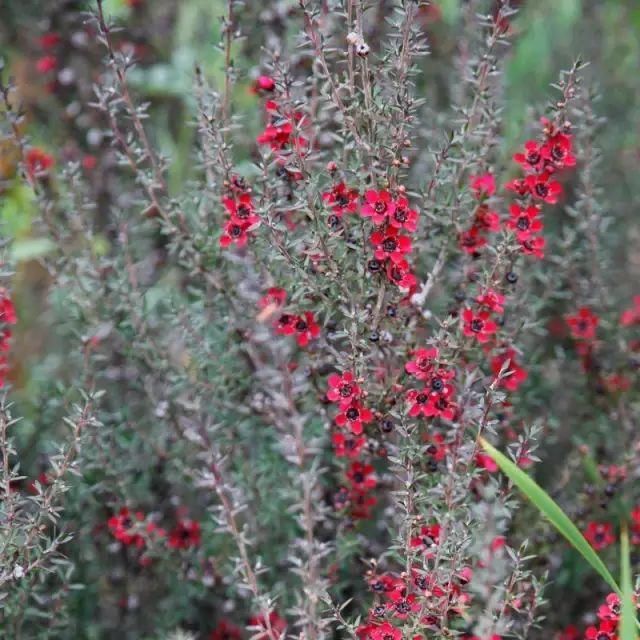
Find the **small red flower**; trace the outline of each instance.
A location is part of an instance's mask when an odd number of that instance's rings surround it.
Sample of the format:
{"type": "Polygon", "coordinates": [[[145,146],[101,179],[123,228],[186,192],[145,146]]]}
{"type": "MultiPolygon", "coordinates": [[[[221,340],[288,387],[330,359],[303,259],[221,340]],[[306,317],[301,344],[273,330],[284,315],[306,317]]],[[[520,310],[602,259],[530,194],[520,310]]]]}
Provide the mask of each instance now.
{"type": "Polygon", "coordinates": [[[243,193],[236,199],[225,197],[222,201],[226,211],[230,215],[230,220],[247,227],[254,227],[260,224],[260,218],[254,212],[253,203],[249,194],[243,193]]]}
{"type": "Polygon", "coordinates": [[[523,253],[526,255],[530,255],[538,259],[542,259],[544,256],[544,249],[546,242],[543,237],[538,236],[525,239],[520,241],[520,245],[523,253]]]}
{"type": "Polygon", "coordinates": [[[419,535],[412,538],[410,542],[412,548],[419,549],[423,551],[428,551],[436,548],[440,541],[441,528],[439,524],[434,524],[421,527],[419,535]]]}
{"type": "Polygon", "coordinates": [[[462,250],[470,255],[474,256],[478,255],[480,250],[487,245],[487,239],[482,233],[480,228],[474,225],[467,230],[460,233],[459,238],[459,244],[462,250]]]}
{"type": "Polygon", "coordinates": [[[620,326],[631,326],[636,324],[640,324],[640,295],[634,297],[633,302],[633,307],[626,310],[621,314],[620,321],[620,326]]]}
{"type": "Polygon", "coordinates": [[[457,406],[452,400],[455,391],[453,386],[449,384],[443,383],[442,388],[438,391],[434,391],[432,387],[425,387],[421,390],[410,390],[407,394],[407,402],[411,405],[407,414],[411,417],[421,417],[419,416],[432,417],[436,416],[448,420],[453,420],[456,414],[457,406]]]}
{"type": "Polygon", "coordinates": [[[490,473],[494,473],[498,471],[498,466],[493,459],[489,456],[485,454],[478,452],[475,456],[475,462],[477,467],[484,469],[490,473]]]}
{"type": "Polygon", "coordinates": [[[480,204],[477,208],[475,213],[472,227],[476,227],[479,231],[494,232],[498,232],[500,229],[500,218],[497,212],[491,210],[484,204],[480,204]]]}
{"type": "Polygon", "coordinates": [[[547,163],[547,167],[550,166],[554,169],[570,168],[575,166],[576,162],[576,158],[572,154],[572,144],[571,137],[565,134],[557,133],[549,138],[541,149],[541,154],[547,163]]]}
{"type": "Polygon", "coordinates": [[[107,525],[112,535],[126,546],[132,545],[141,548],[145,545],[144,537],[141,535],[144,529],[145,514],[139,511],[134,513],[124,506],[117,514],[108,519],[107,525]]]}
{"type": "Polygon", "coordinates": [[[26,152],[25,162],[27,172],[31,179],[35,179],[47,174],[54,164],[54,160],[52,156],[48,154],[39,148],[33,147],[26,152]]]}
{"type": "Polygon", "coordinates": [[[399,594],[399,592],[394,592],[392,599],[387,605],[387,609],[392,612],[393,616],[401,620],[405,620],[408,616],[421,610],[422,607],[415,594],[411,594],[405,597],[399,594]]]}
{"type": "Polygon", "coordinates": [[[471,178],[470,183],[471,188],[476,198],[480,199],[492,196],[496,190],[495,179],[493,175],[488,173],[482,175],[473,177],[471,178]]]}
{"type": "Polygon", "coordinates": [[[226,620],[221,620],[215,629],[209,634],[209,640],[242,640],[242,630],[226,620]]]}
{"type": "Polygon", "coordinates": [[[577,339],[591,340],[595,338],[596,332],[599,322],[598,316],[592,312],[590,308],[586,307],[582,307],[574,314],[566,317],[566,321],[573,337],[577,339]]]}
{"type": "Polygon", "coordinates": [[[371,640],[402,640],[403,635],[401,630],[387,622],[384,622],[383,624],[374,628],[370,633],[371,640]]]}
{"type": "Polygon", "coordinates": [[[275,82],[273,78],[269,76],[265,75],[260,75],[255,81],[254,86],[255,90],[258,90],[270,92],[275,89],[275,82]]]}
{"type": "Polygon", "coordinates": [[[328,382],[329,388],[326,395],[331,402],[338,402],[341,409],[344,409],[360,397],[361,391],[355,380],[354,375],[350,372],[344,372],[342,375],[332,374],[328,377],[328,382]]]}
{"type": "Polygon", "coordinates": [[[400,195],[395,202],[395,210],[389,217],[388,221],[390,226],[405,230],[411,233],[417,231],[418,213],[416,210],[409,208],[409,203],[406,197],[400,195]]]}
{"type": "Polygon", "coordinates": [[[5,288],[0,288],[0,322],[13,325],[17,323],[17,318],[14,305],[8,292],[5,288]]]}
{"type": "Polygon", "coordinates": [[[317,338],[320,334],[320,326],[316,323],[314,314],[308,311],[297,317],[294,326],[297,342],[300,347],[306,347],[310,341],[317,338]]]}
{"type": "Polygon", "coordinates": [[[47,55],[40,58],[36,61],[36,69],[38,73],[45,74],[49,73],[55,70],[58,65],[58,61],[56,57],[52,55],[47,55]]]}
{"type": "Polygon", "coordinates": [[[402,260],[396,263],[392,262],[388,262],[386,269],[387,278],[392,283],[401,289],[406,289],[410,290],[417,286],[417,280],[415,276],[412,272],[409,264],[406,260],[402,260]]]}
{"type": "Polygon", "coordinates": [[[253,631],[258,630],[258,635],[252,635],[252,640],[272,640],[283,636],[287,627],[286,621],[282,618],[274,610],[267,616],[263,614],[251,617],[248,622],[248,625],[253,631]],[[266,633],[259,633],[262,629],[266,633]],[[271,636],[269,633],[269,628],[271,631],[271,636]]]}
{"type": "Polygon", "coordinates": [[[588,640],[617,640],[617,636],[616,631],[617,627],[617,623],[609,620],[601,621],[598,627],[594,626],[588,627],[585,633],[585,638],[588,640]]]}
{"type": "Polygon", "coordinates": [[[538,171],[542,169],[544,164],[545,158],[543,154],[543,145],[534,140],[529,140],[524,145],[524,152],[516,153],[513,157],[514,161],[521,165],[526,171],[538,171]]]}
{"type": "Polygon", "coordinates": [[[347,426],[353,434],[358,435],[363,432],[363,425],[368,424],[373,421],[373,413],[363,405],[356,401],[352,401],[348,406],[341,408],[341,412],[336,416],[335,421],[338,426],[343,427],[347,426]]]}
{"type": "Polygon", "coordinates": [[[494,357],[491,362],[491,367],[493,374],[497,377],[501,372],[506,363],[508,363],[505,370],[502,374],[499,384],[503,387],[510,391],[516,391],[527,378],[529,374],[516,362],[516,352],[512,349],[507,349],[506,351],[494,357]]]}
{"type": "Polygon", "coordinates": [[[170,548],[177,549],[185,549],[192,547],[199,546],[201,539],[201,531],[200,524],[196,521],[189,519],[182,519],[177,524],[175,528],[169,532],[169,536],[167,544],[170,548]]]}
{"type": "Polygon", "coordinates": [[[540,174],[530,175],[525,178],[525,182],[532,196],[536,199],[541,200],[549,204],[555,204],[562,192],[562,188],[559,182],[550,179],[550,173],[546,171],[540,174]]]}
{"type": "Polygon", "coordinates": [[[541,232],[543,228],[543,222],[537,217],[540,213],[540,208],[535,205],[531,205],[525,208],[523,208],[516,204],[510,205],[510,219],[506,222],[506,226],[514,231],[518,240],[522,243],[525,240],[529,238],[534,234],[541,232]]]}
{"type": "Polygon", "coordinates": [[[284,289],[277,287],[272,287],[267,290],[265,295],[259,300],[258,305],[261,310],[271,306],[280,307],[284,306],[288,295],[284,289]]]}
{"type": "Polygon", "coordinates": [[[594,549],[597,551],[601,550],[609,546],[615,542],[615,537],[613,531],[613,525],[610,523],[598,523],[592,522],[587,525],[584,536],[594,549]]]}
{"type": "Polygon", "coordinates": [[[335,454],[338,457],[342,457],[355,458],[359,456],[367,440],[363,436],[357,437],[349,434],[335,433],[332,437],[332,442],[335,454]]]}
{"type": "Polygon", "coordinates": [[[39,44],[41,48],[46,50],[54,48],[60,44],[61,40],[60,35],[54,32],[49,32],[42,34],[39,38],[39,44]]]}
{"type": "Polygon", "coordinates": [[[340,218],[345,213],[355,213],[358,208],[358,201],[359,193],[357,189],[347,187],[343,181],[333,186],[331,190],[322,194],[322,199],[331,209],[334,215],[340,218]]]}
{"type": "Polygon", "coordinates": [[[497,313],[504,313],[504,306],[505,296],[489,289],[482,294],[476,297],[476,301],[479,305],[497,313]]]}
{"type": "Polygon", "coordinates": [[[248,240],[248,232],[250,225],[239,221],[232,217],[224,226],[222,235],[220,237],[219,242],[220,246],[224,248],[228,247],[232,244],[236,244],[238,247],[242,247],[246,245],[248,240]]]}
{"type": "Polygon", "coordinates": [[[360,210],[363,217],[371,217],[374,224],[378,225],[383,224],[388,216],[393,215],[396,209],[396,205],[392,198],[390,193],[386,190],[367,190],[364,196],[365,202],[360,210]]]}
{"type": "Polygon", "coordinates": [[[435,363],[439,355],[438,349],[434,347],[415,350],[412,355],[413,359],[405,364],[405,371],[420,380],[425,380],[431,376],[435,363]]]}
{"type": "Polygon", "coordinates": [[[619,620],[621,609],[620,597],[614,593],[610,593],[607,597],[605,603],[599,607],[597,614],[599,619],[603,621],[609,621],[616,622],[619,620]]]}
{"type": "Polygon", "coordinates": [[[388,227],[382,231],[375,231],[370,237],[370,241],[375,247],[374,255],[376,259],[382,261],[388,258],[395,264],[401,263],[404,259],[404,255],[410,252],[412,248],[411,239],[406,236],[400,235],[398,231],[395,227],[388,227]]]}
{"type": "Polygon", "coordinates": [[[497,331],[497,324],[491,318],[490,312],[486,311],[481,311],[474,313],[470,308],[466,308],[463,312],[462,316],[463,324],[463,335],[475,338],[478,342],[483,343],[487,342],[497,331]]]}
{"type": "Polygon", "coordinates": [[[351,464],[346,474],[350,482],[353,489],[365,492],[375,488],[377,485],[377,481],[374,474],[374,469],[372,465],[362,463],[358,461],[351,462],[351,464]]]}
{"type": "Polygon", "coordinates": [[[349,514],[352,519],[365,520],[371,517],[372,508],[378,503],[375,497],[369,493],[353,489],[349,494],[349,500],[351,508],[349,514]]]}

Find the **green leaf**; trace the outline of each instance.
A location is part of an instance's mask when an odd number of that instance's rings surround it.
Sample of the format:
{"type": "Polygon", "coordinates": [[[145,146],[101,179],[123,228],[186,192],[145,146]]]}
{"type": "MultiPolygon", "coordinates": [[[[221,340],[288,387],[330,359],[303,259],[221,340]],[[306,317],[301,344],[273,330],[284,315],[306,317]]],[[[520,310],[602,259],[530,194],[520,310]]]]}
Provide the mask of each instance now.
{"type": "Polygon", "coordinates": [[[620,594],[621,592],[613,577],[601,559],[569,518],[555,502],[539,485],[508,458],[487,442],[484,438],[480,437],[479,442],[488,454],[492,458],[502,471],[521,491],[582,556],[603,578],[616,593],[620,594]]]}
{"type": "Polygon", "coordinates": [[[623,525],[621,532],[621,586],[622,590],[621,601],[621,615],[619,633],[620,640],[637,640],[636,626],[635,607],[633,601],[633,590],[631,578],[630,556],[628,532],[626,525],[623,525]]]}

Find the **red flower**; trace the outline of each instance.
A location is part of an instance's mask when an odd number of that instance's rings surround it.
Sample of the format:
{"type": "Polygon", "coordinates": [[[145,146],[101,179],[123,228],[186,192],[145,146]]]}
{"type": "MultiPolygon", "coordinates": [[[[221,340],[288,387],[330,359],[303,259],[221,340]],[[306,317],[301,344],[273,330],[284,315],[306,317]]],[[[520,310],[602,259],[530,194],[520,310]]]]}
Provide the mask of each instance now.
{"type": "Polygon", "coordinates": [[[439,524],[434,524],[421,527],[419,535],[411,539],[410,543],[412,548],[416,548],[425,551],[431,550],[439,544],[440,538],[441,528],[439,524]]]}
{"type": "Polygon", "coordinates": [[[350,372],[344,372],[342,375],[332,374],[328,377],[328,382],[329,388],[326,395],[331,402],[338,402],[341,409],[344,409],[360,397],[361,390],[355,381],[353,374],[350,372]]]}
{"type": "Polygon", "coordinates": [[[576,159],[571,152],[572,146],[571,137],[565,134],[557,133],[549,138],[541,150],[541,154],[546,161],[548,166],[550,165],[554,170],[558,169],[574,167],[576,163],[576,159]]]}
{"type": "Polygon", "coordinates": [[[362,463],[358,461],[351,462],[351,464],[346,474],[350,482],[353,489],[364,492],[374,489],[377,485],[377,481],[374,474],[374,469],[372,465],[362,463]]]}
{"type": "Polygon", "coordinates": [[[544,146],[533,140],[528,140],[524,146],[524,152],[516,153],[513,157],[514,161],[521,165],[526,171],[540,171],[543,167],[545,159],[542,150],[544,146]]]}
{"type": "Polygon", "coordinates": [[[374,255],[376,259],[382,261],[388,258],[396,265],[404,261],[404,255],[410,252],[412,247],[410,238],[406,236],[400,235],[395,227],[388,227],[382,231],[375,231],[370,237],[370,241],[375,247],[374,255]]]}
{"type": "Polygon", "coordinates": [[[475,213],[472,227],[476,227],[478,230],[490,232],[498,232],[500,229],[500,216],[494,211],[489,210],[485,204],[480,204],[477,208],[475,213]]]}
{"type": "Polygon", "coordinates": [[[365,202],[360,210],[363,217],[371,217],[374,224],[379,225],[385,222],[386,218],[395,213],[396,205],[392,199],[391,194],[385,190],[375,191],[377,190],[367,190],[364,196],[365,202]]]}
{"type": "Polygon", "coordinates": [[[525,182],[533,198],[541,200],[549,204],[555,204],[558,200],[558,198],[562,192],[562,186],[556,181],[550,180],[550,173],[546,171],[536,175],[530,175],[525,178],[525,182]]]}
{"type": "Polygon", "coordinates": [[[383,624],[373,629],[370,633],[371,640],[402,640],[402,631],[396,627],[385,621],[383,624]]]}
{"type": "Polygon", "coordinates": [[[543,227],[542,221],[538,217],[541,209],[535,205],[530,205],[525,209],[516,204],[510,205],[510,219],[506,222],[506,226],[514,231],[518,240],[522,243],[525,240],[529,238],[534,234],[542,231],[543,227]]]}
{"type": "Polygon", "coordinates": [[[240,629],[231,623],[223,619],[209,635],[209,640],[242,640],[242,633],[240,629]]]}
{"type": "Polygon", "coordinates": [[[489,173],[478,176],[472,177],[470,181],[470,186],[474,193],[475,197],[479,199],[492,196],[495,192],[496,188],[494,176],[489,173]]]}
{"type": "Polygon", "coordinates": [[[609,546],[615,542],[615,537],[613,533],[613,527],[611,523],[598,523],[592,522],[587,525],[584,536],[594,549],[597,551],[601,550],[609,546]]]}
{"type": "Polygon", "coordinates": [[[314,314],[308,311],[297,317],[294,327],[296,334],[296,338],[297,342],[300,347],[306,347],[311,339],[316,339],[320,334],[320,327],[315,321],[314,314]]]}
{"type": "Polygon", "coordinates": [[[473,226],[471,228],[460,233],[459,238],[459,245],[465,252],[473,256],[477,255],[482,248],[487,245],[487,240],[482,234],[480,228],[473,226]]]}
{"type": "Polygon", "coordinates": [[[490,473],[494,473],[498,471],[498,467],[494,460],[489,456],[485,454],[478,452],[475,456],[475,462],[477,467],[484,469],[490,473]]]}
{"type": "Polygon", "coordinates": [[[599,607],[597,614],[599,619],[603,621],[609,621],[616,622],[619,620],[621,609],[620,597],[614,593],[610,593],[607,597],[605,603],[599,607]]]}
{"type": "Polygon", "coordinates": [[[284,289],[277,287],[272,287],[267,290],[265,295],[259,300],[258,305],[261,310],[271,306],[282,307],[285,303],[288,295],[284,289]]]}
{"type": "Polygon", "coordinates": [[[360,519],[362,520],[371,518],[371,509],[375,506],[377,502],[376,498],[367,492],[359,491],[354,489],[349,494],[349,499],[351,507],[349,514],[352,519],[360,519]]]}
{"type": "Polygon", "coordinates": [[[529,186],[525,179],[515,179],[510,181],[505,184],[505,189],[509,190],[514,192],[521,197],[523,197],[529,194],[530,190],[529,186]]]}
{"type": "Polygon", "coordinates": [[[275,89],[275,82],[273,78],[265,75],[261,75],[255,80],[254,87],[256,90],[260,90],[270,92],[275,89]]]}
{"type": "Polygon", "coordinates": [[[373,419],[373,415],[371,411],[355,400],[345,407],[341,407],[341,413],[338,414],[335,419],[336,424],[341,427],[347,426],[353,434],[358,435],[362,433],[364,424],[369,424],[373,419]]]}
{"type": "Polygon", "coordinates": [[[457,406],[452,400],[455,391],[453,386],[445,383],[439,391],[434,391],[432,386],[423,388],[422,390],[410,390],[407,394],[407,400],[411,405],[408,412],[408,416],[415,417],[423,416],[428,417],[437,416],[447,420],[451,420],[455,417],[457,406]]]}
{"type": "Polygon", "coordinates": [[[474,313],[470,308],[466,308],[463,312],[462,316],[463,324],[463,335],[475,338],[478,342],[483,343],[487,342],[490,338],[497,330],[497,324],[490,319],[490,312],[486,311],[481,311],[474,313]]]}
{"type": "Polygon", "coordinates": [[[34,147],[27,150],[25,159],[27,172],[32,180],[45,175],[54,163],[53,157],[39,148],[34,147]]]}
{"type": "Polygon", "coordinates": [[[523,253],[526,255],[530,255],[541,260],[544,256],[544,249],[546,242],[544,238],[539,236],[525,239],[520,241],[520,245],[523,253]]]}
{"type": "Polygon", "coordinates": [[[39,44],[41,48],[46,50],[54,48],[62,41],[60,35],[54,32],[48,32],[43,34],[39,38],[39,44]]]}
{"type": "Polygon", "coordinates": [[[481,306],[485,307],[491,311],[499,313],[503,313],[504,309],[503,305],[505,300],[505,296],[489,289],[482,294],[476,297],[476,302],[481,306]]]}
{"type": "Polygon", "coordinates": [[[592,340],[596,334],[596,329],[599,323],[599,319],[597,315],[592,312],[590,308],[586,307],[582,307],[574,314],[566,317],[566,321],[570,329],[572,336],[576,339],[592,340]]]}
{"type": "Polygon", "coordinates": [[[332,211],[336,216],[341,217],[345,213],[353,213],[357,211],[359,193],[357,189],[348,188],[343,181],[333,186],[331,190],[322,194],[322,199],[327,205],[331,207],[332,211]]]}
{"type": "Polygon", "coordinates": [[[246,225],[247,228],[259,225],[260,219],[254,212],[252,200],[250,194],[244,193],[236,199],[225,197],[222,201],[227,213],[229,214],[231,221],[235,222],[241,225],[246,225]]]}
{"type": "Polygon", "coordinates": [[[420,380],[425,380],[430,377],[436,360],[440,356],[437,348],[432,347],[430,348],[417,349],[412,353],[413,359],[405,364],[405,371],[420,380]]]}
{"type": "Polygon", "coordinates": [[[418,212],[410,208],[408,200],[403,196],[399,196],[395,202],[395,210],[389,217],[388,221],[390,226],[405,230],[411,233],[415,232],[417,230],[418,212]]]}
{"type": "Polygon", "coordinates": [[[145,543],[144,538],[141,534],[144,529],[142,524],[145,519],[145,515],[140,511],[133,513],[127,508],[123,506],[117,514],[108,519],[107,525],[112,535],[119,541],[128,546],[133,545],[139,548],[143,547],[145,543]]]}
{"type": "Polygon", "coordinates": [[[395,592],[391,595],[392,601],[387,604],[387,609],[393,612],[394,617],[404,621],[410,614],[420,611],[422,607],[415,594],[411,594],[405,597],[401,596],[399,592],[395,592]]]}
{"type": "Polygon", "coordinates": [[[351,435],[346,435],[342,433],[335,433],[332,437],[332,441],[334,448],[335,455],[338,457],[343,457],[354,458],[358,457],[366,442],[365,437],[355,437],[351,435]]]}
{"type": "Polygon", "coordinates": [[[4,288],[0,288],[0,322],[8,324],[16,324],[17,318],[14,305],[7,290],[4,288]]]}
{"type": "Polygon", "coordinates": [[[36,69],[39,73],[44,74],[49,73],[57,68],[58,62],[57,58],[52,55],[47,55],[40,58],[36,61],[36,69]]]}
{"type": "Polygon", "coordinates": [[[510,391],[516,391],[523,382],[527,379],[528,375],[527,371],[522,368],[517,362],[515,358],[516,354],[513,349],[507,349],[506,351],[494,357],[491,362],[491,367],[493,374],[497,377],[501,372],[506,363],[508,363],[505,369],[502,373],[499,384],[503,387],[510,391]]]}
{"type": "Polygon", "coordinates": [[[239,247],[242,247],[246,245],[248,240],[248,232],[250,225],[239,221],[232,217],[224,226],[222,235],[220,236],[219,243],[221,247],[225,248],[234,243],[239,247]]]}
{"type": "Polygon", "coordinates": [[[617,640],[616,630],[617,628],[617,623],[608,620],[606,621],[601,621],[599,627],[592,626],[587,628],[585,635],[586,640],[617,640]]]}
{"type": "Polygon", "coordinates": [[[282,618],[274,610],[267,617],[263,614],[251,617],[248,622],[249,627],[259,631],[263,630],[267,633],[260,633],[257,635],[252,635],[252,640],[271,640],[282,637],[287,627],[286,621],[282,618]],[[268,633],[271,628],[271,634],[268,633]]]}
{"type": "Polygon", "coordinates": [[[189,519],[183,519],[179,521],[174,529],[170,531],[169,538],[167,543],[170,548],[177,549],[185,549],[192,547],[199,546],[201,539],[201,533],[200,524],[196,521],[189,519]]]}
{"type": "Polygon", "coordinates": [[[621,315],[620,320],[620,324],[623,326],[629,326],[637,324],[640,324],[640,295],[634,297],[633,302],[633,307],[624,311],[621,315]]]}
{"type": "Polygon", "coordinates": [[[390,261],[387,265],[386,272],[389,281],[401,289],[411,289],[417,285],[417,281],[415,276],[412,272],[409,264],[406,260],[402,260],[396,263],[390,261]]]}

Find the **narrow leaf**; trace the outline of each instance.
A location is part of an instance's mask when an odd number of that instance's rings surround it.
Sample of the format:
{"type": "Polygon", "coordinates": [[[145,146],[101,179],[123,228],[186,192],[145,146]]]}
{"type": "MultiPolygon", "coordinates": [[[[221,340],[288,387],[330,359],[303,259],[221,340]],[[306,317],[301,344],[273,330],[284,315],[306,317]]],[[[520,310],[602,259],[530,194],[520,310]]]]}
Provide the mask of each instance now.
{"type": "Polygon", "coordinates": [[[583,557],[603,578],[616,593],[620,594],[621,592],[613,577],[601,559],[569,518],[555,502],[539,485],[508,458],[496,449],[481,436],[478,441],[501,470],[522,492],[583,557]]]}
{"type": "Polygon", "coordinates": [[[621,533],[621,587],[622,591],[621,600],[621,616],[619,630],[619,636],[620,640],[637,640],[636,626],[635,607],[633,601],[633,590],[631,578],[630,556],[628,531],[626,525],[623,525],[621,533]]]}

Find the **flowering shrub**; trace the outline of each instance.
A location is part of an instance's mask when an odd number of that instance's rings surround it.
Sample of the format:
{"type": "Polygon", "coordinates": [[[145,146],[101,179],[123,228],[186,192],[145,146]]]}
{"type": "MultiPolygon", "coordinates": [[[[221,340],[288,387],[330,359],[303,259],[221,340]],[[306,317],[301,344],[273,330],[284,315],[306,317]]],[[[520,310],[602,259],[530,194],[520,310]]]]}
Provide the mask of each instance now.
{"type": "Polygon", "coordinates": [[[238,0],[224,2],[217,70],[210,75],[197,60],[184,110],[162,122],[160,105],[140,99],[138,59],[146,70],[153,55],[142,35],[155,10],[144,0],[122,3],[124,22],[112,22],[106,1],[98,0],[89,15],[63,8],[56,27],[34,36],[32,65],[52,108],[89,127],[85,140],[74,130],[64,150],[37,141],[24,90],[6,78],[1,88],[6,139],[16,159],[1,190],[34,210],[27,231],[4,240],[0,300],[0,461],[1,467],[0,620],[7,637],[255,638],[392,640],[451,637],[489,639],[549,636],[610,640],[619,636],[620,600],[513,488],[480,442],[490,441],[546,487],[609,567],[617,566],[621,531],[629,530],[634,577],[640,536],[638,385],[640,297],[614,286],[613,252],[604,240],[609,204],[599,185],[596,108],[580,60],[559,74],[546,109],[533,105],[513,147],[504,135],[503,72],[517,28],[509,2],[470,2],[456,27],[459,38],[446,73],[451,92],[445,107],[426,98],[440,4],[415,1],[265,3],[264,11],[238,0]],[[189,122],[180,151],[188,159],[181,170],[163,140],[178,118],[189,122]],[[38,271],[40,320],[17,294],[30,269],[38,271]],[[44,324],[47,337],[34,354],[29,329],[44,324]],[[34,367],[28,385],[20,369],[34,367]]]}

